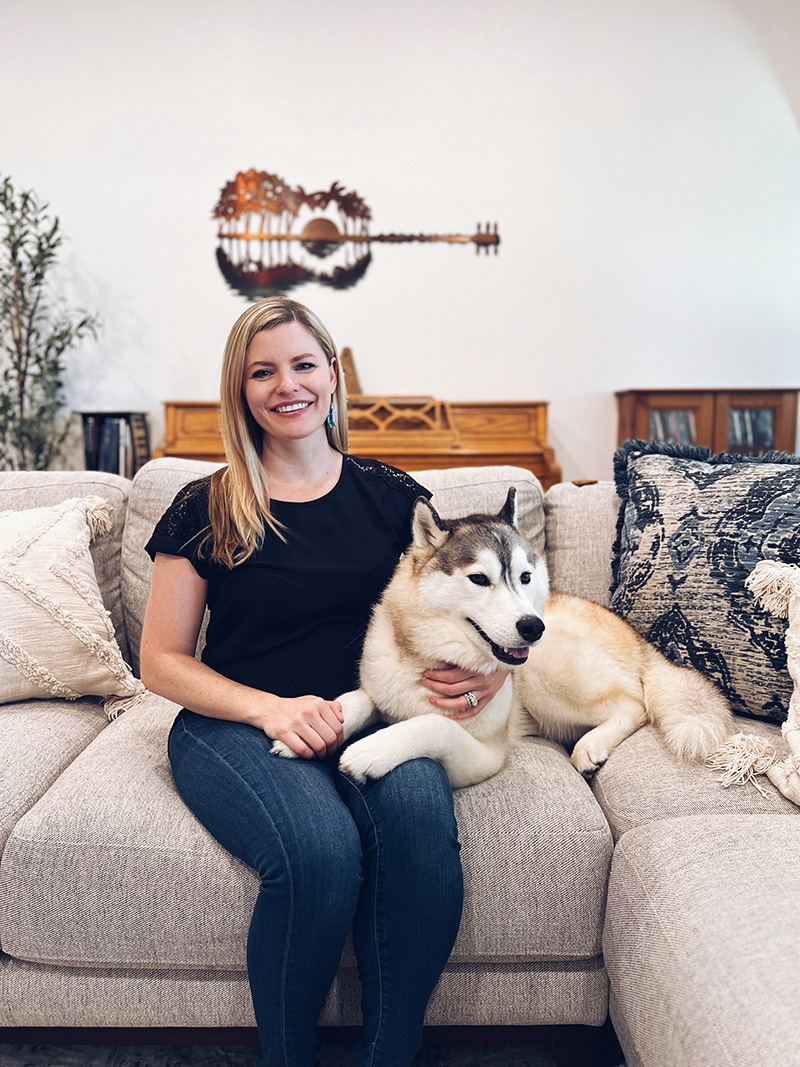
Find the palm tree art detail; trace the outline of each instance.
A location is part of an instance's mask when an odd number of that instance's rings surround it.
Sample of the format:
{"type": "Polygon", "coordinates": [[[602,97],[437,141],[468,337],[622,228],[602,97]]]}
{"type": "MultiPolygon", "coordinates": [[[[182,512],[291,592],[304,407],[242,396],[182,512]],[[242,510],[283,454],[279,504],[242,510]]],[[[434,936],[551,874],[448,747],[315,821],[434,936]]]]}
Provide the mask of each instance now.
{"type": "Polygon", "coordinates": [[[371,243],[445,242],[455,244],[474,244],[477,251],[499,248],[498,224],[479,226],[473,234],[430,235],[426,234],[369,234],[370,209],[362,197],[334,182],[328,190],[307,193],[302,186],[292,187],[277,175],[253,169],[239,173],[223,187],[212,217],[219,220],[217,262],[229,286],[251,299],[282,293],[296,286],[312,281],[335,288],[348,288],[362,278],[371,260],[371,243]]]}

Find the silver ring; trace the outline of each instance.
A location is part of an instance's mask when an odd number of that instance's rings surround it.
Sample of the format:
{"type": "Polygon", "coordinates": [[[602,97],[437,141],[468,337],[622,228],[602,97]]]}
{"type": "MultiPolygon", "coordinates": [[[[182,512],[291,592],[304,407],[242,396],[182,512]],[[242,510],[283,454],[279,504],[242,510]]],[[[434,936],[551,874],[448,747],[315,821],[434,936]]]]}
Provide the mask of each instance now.
{"type": "Polygon", "coordinates": [[[469,708],[473,708],[477,707],[478,703],[478,699],[473,691],[468,691],[461,695],[463,695],[467,701],[467,705],[469,708]]]}

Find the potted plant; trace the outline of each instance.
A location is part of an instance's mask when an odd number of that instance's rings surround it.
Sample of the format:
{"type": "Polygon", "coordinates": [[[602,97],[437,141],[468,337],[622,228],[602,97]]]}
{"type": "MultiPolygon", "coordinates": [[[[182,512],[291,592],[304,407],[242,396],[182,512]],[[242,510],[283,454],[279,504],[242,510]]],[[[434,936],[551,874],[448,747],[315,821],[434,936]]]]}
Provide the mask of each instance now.
{"type": "Polygon", "coordinates": [[[96,337],[99,318],[79,309],[70,308],[53,296],[48,276],[55,263],[63,239],[58,218],[47,215],[48,206],[31,190],[16,192],[8,177],[0,179],[0,469],[47,470],[60,454],[69,426],[61,416],[64,405],[63,382],[65,370],[63,355],[88,333],[96,337]]]}

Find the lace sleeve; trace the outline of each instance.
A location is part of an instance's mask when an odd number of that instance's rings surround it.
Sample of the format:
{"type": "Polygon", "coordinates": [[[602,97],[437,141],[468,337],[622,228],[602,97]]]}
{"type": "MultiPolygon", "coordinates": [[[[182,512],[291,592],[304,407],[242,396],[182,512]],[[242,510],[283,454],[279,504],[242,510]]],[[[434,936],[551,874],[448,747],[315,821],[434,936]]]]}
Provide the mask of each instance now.
{"type": "Polygon", "coordinates": [[[208,560],[198,556],[197,547],[209,527],[208,507],[209,477],[189,483],[178,492],[172,503],[159,520],[150,539],[144,547],[153,560],[157,552],[181,556],[190,560],[203,579],[208,577],[208,560]]]}
{"type": "Polygon", "coordinates": [[[366,480],[380,480],[393,488],[405,494],[411,503],[421,496],[429,500],[433,494],[406,472],[377,460],[358,457],[347,454],[347,460],[359,473],[366,480]]]}

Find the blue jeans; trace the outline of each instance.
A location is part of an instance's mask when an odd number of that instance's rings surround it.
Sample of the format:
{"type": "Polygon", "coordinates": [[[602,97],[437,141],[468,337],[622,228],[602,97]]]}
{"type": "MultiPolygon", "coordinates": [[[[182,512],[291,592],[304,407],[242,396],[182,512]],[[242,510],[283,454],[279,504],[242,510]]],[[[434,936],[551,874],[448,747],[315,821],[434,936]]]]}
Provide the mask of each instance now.
{"type": "Polygon", "coordinates": [[[257,871],[261,883],[248,935],[247,967],[261,1046],[259,1067],[311,1067],[314,1059],[315,1027],[351,925],[361,981],[363,1027],[354,1058],[357,1067],[409,1067],[419,1045],[425,1009],[451,951],[461,917],[463,886],[451,788],[439,763],[425,758],[409,761],[378,781],[361,786],[337,771],[334,760],[287,760],[270,754],[271,741],[258,728],[181,711],[170,733],[169,754],[176,787],[191,810],[224,847],[257,871]]]}

